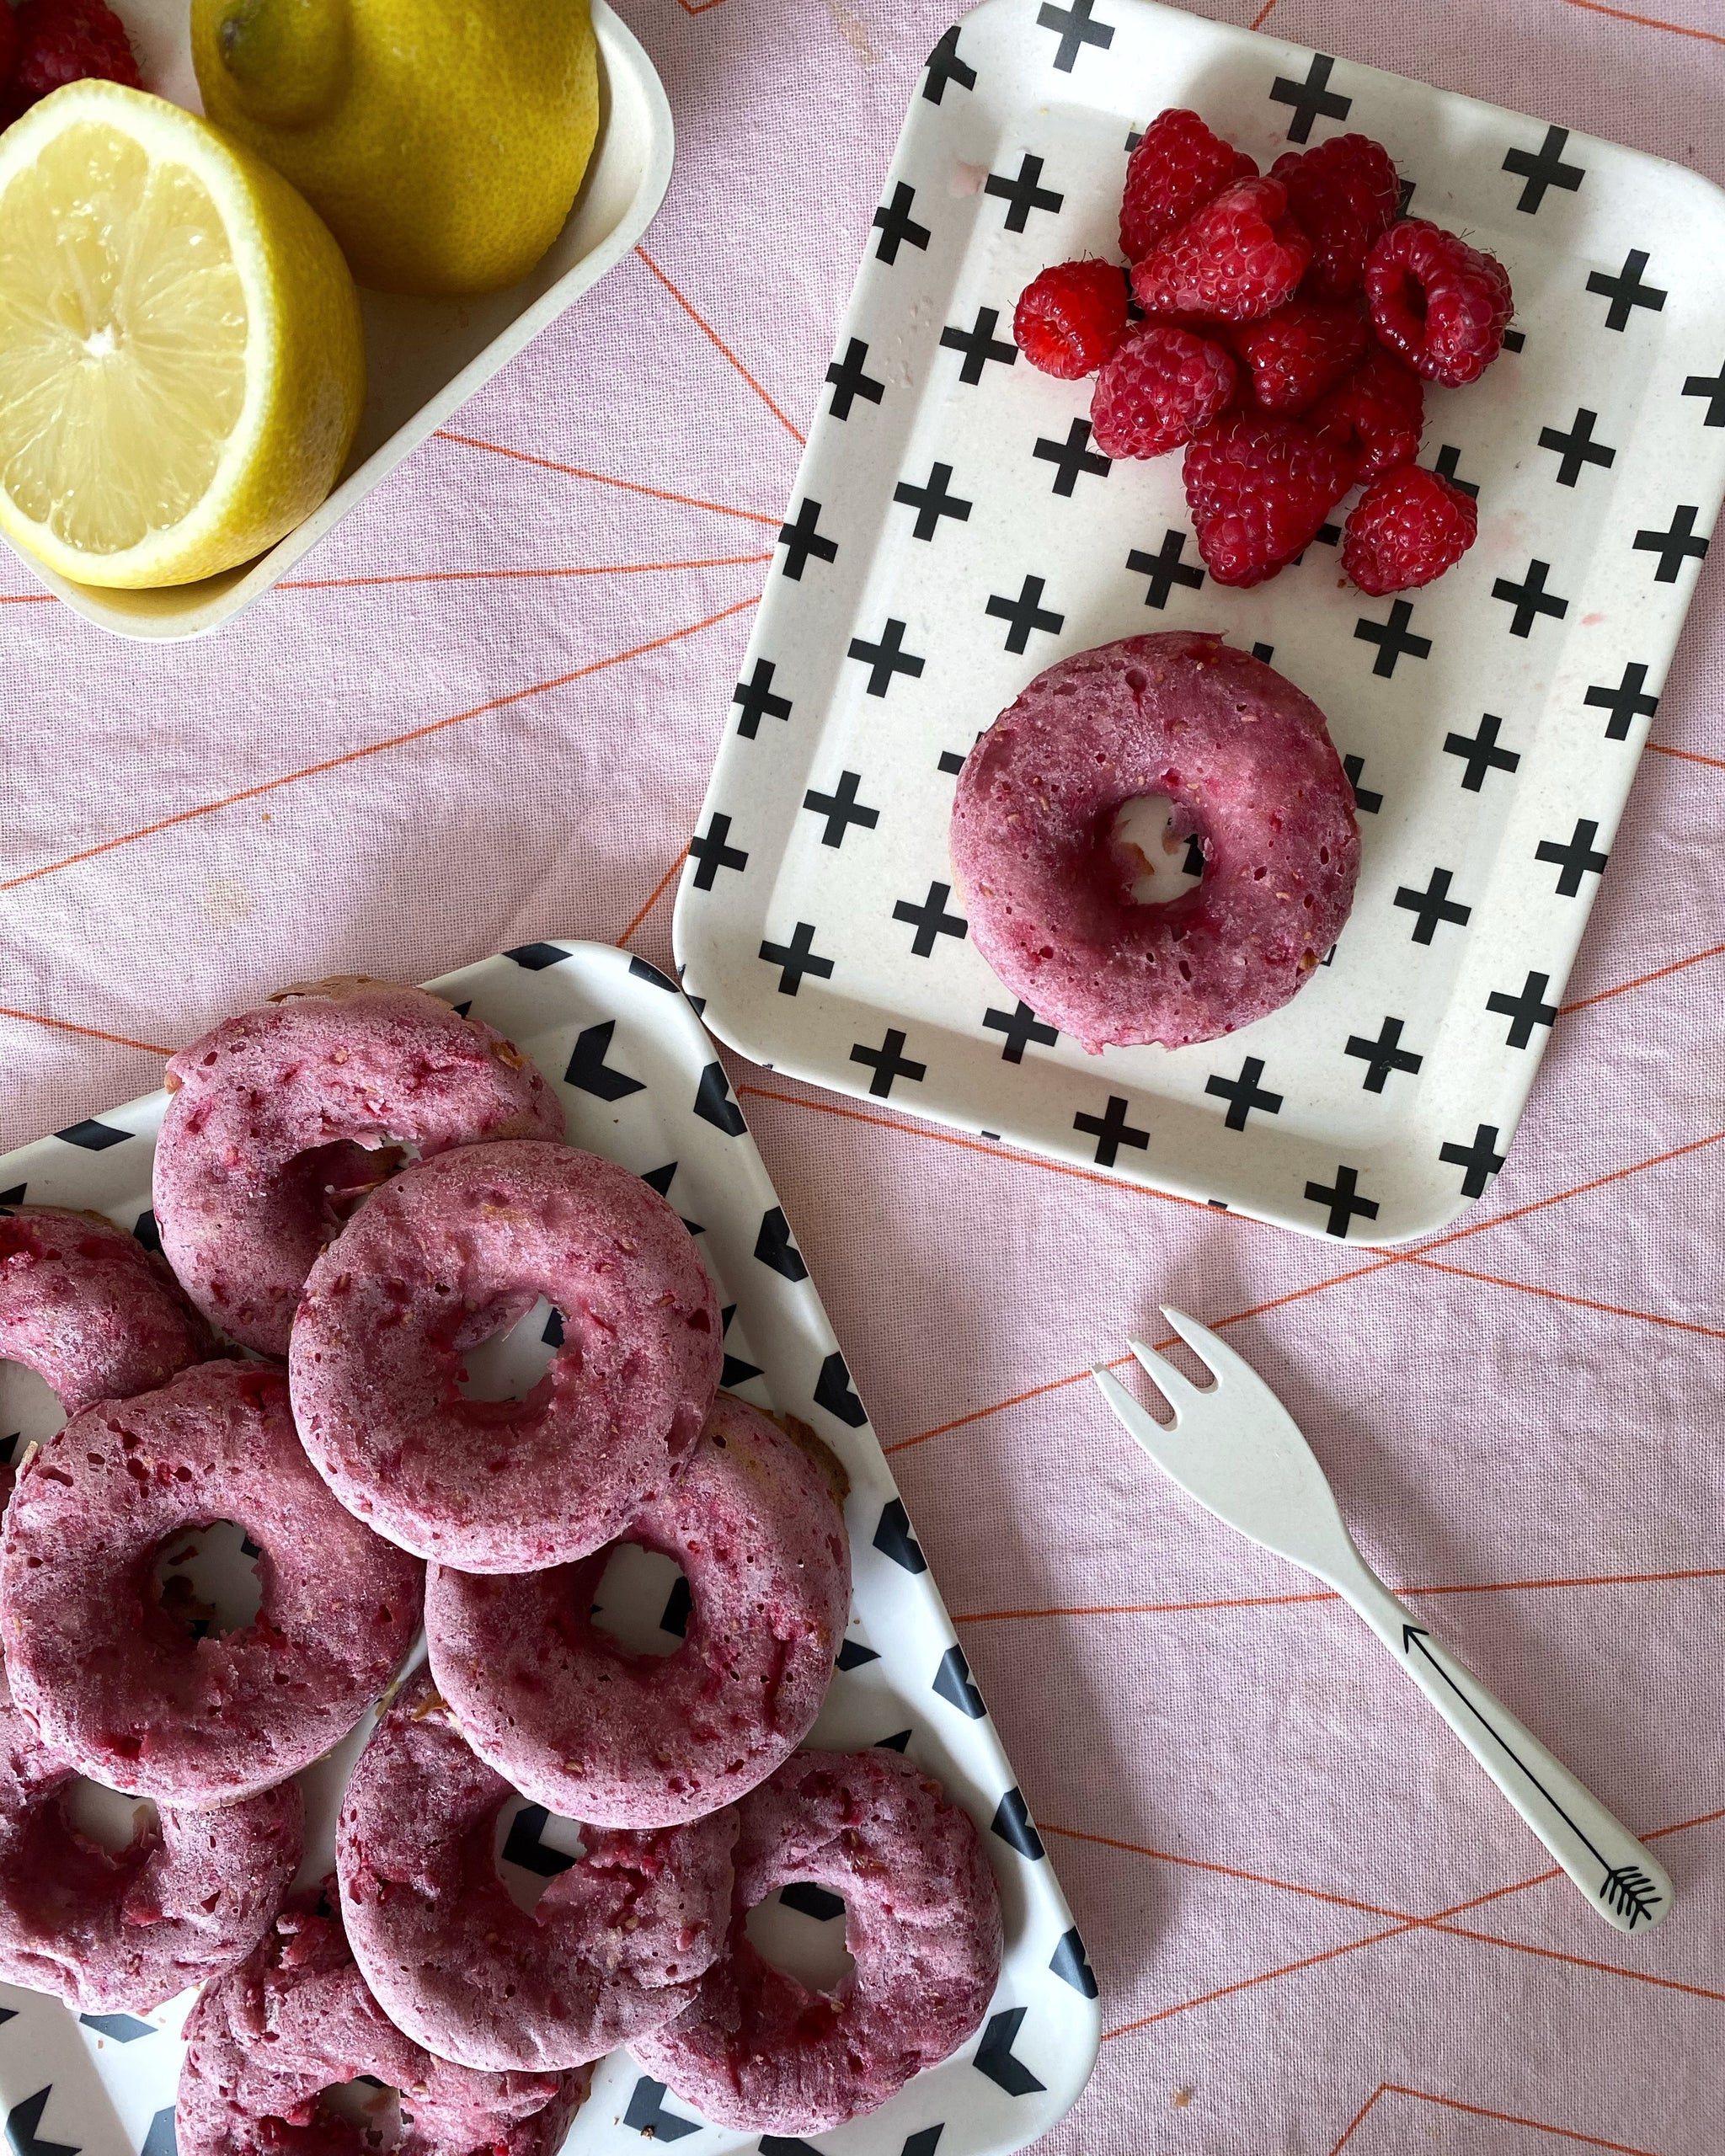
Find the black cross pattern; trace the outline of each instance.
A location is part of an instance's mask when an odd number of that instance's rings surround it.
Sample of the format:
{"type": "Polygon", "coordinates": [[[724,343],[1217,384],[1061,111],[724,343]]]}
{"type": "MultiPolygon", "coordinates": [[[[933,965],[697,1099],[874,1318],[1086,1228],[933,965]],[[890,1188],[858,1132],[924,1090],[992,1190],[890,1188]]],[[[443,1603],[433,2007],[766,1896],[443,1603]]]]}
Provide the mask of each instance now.
{"type": "Polygon", "coordinates": [[[1040,606],[1045,587],[1044,579],[1027,574],[1019,596],[1015,600],[1002,595],[991,595],[985,609],[988,616],[1010,623],[1004,647],[1007,652],[1020,655],[1027,649],[1031,632],[1039,630],[1057,636],[1064,628],[1065,615],[1040,606]]]}
{"type": "Polygon", "coordinates": [[[1048,2],[1040,7],[1038,17],[1039,26],[1058,34],[1060,43],[1053,64],[1058,72],[1072,72],[1080,53],[1086,45],[1105,50],[1113,45],[1114,26],[1092,19],[1094,0],[1075,0],[1065,9],[1048,2]]]}
{"type": "Polygon", "coordinates": [[[1588,689],[1583,700],[1586,705],[1609,710],[1612,715],[1606,729],[1606,739],[1625,739],[1636,717],[1653,718],[1658,712],[1658,697],[1644,693],[1648,669],[1645,663],[1626,663],[1622,680],[1615,690],[1605,685],[1594,685],[1588,689]]]}
{"type": "Polygon", "coordinates": [[[643,1081],[607,1066],[606,1059],[617,1022],[608,1019],[583,1030],[577,1037],[564,1075],[564,1082],[606,1102],[614,1102],[644,1089],[643,1081]]]}
{"type": "Polygon", "coordinates": [[[831,417],[847,423],[856,400],[859,397],[878,406],[884,399],[885,383],[868,376],[863,369],[869,349],[865,341],[852,337],[842,360],[836,358],[830,364],[825,379],[835,391],[829,407],[831,417]]]}
{"type": "Polygon", "coordinates": [[[728,842],[732,820],[729,815],[716,811],[711,818],[707,834],[697,834],[690,842],[689,855],[698,864],[693,881],[696,889],[711,890],[720,870],[729,868],[741,873],[750,858],[746,851],[730,846],[728,842]]]}
{"type": "Polygon", "coordinates": [[[644,2075],[637,2079],[623,2115],[623,2125],[659,2142],[670,2142],[701,2130],[701,2121],[684,2118],[665,2109],[663,2101],[668,2092],[666,2085],[644,2075]]]}
{"type": "Polygon", "coordinates": [[[1016,364],[1019,351],[1015,343],[1001,339],[996,334],[1001,319],[997,308],[981,307],[974,328],[967,332],[953,324],[943,328],[940,343],[943,348],[959,350],[964,355],[959,377],[961,382],[974,386],[981,381],[985,368],[990,361],[1008,366],[1016,364]]]}
{"type": "Polygon", "coordinates": [[[904,1031],[890,1027],[879,1049],[860,1043],[852,1044],[850,1058],[852,1061],[873,1069],[868,1091],[873,1097],[889,1098],[895,1084],[900,1076],[919,1084],[927,1076],[927,1065],[902,1056],[907,1037],[904,1031]]]}
{"type": "Polygon", "coordinates": [[[1571,430],[1567,434],[1550,425],[1542,429],[1537,440],[1540,446],[1560,455],[1557,483],[1573,489],[1584,465],[1592,464],[1607,469],[1615,462],[1616,449],[1594,440],[1592,432],[1599,414],[1588,408],[1578,408],[1571,430]]]}
{"type": "MultiPolygon", "coordinates": [[[[973,2059],[974,2068],[1014,2098],[1043,2090],[1045,2086],[1013,2052],[1012,2047],[1028,2010],[1022,2005],[991,2015],[973,2059]]],[[[1075,0],[1075,4],[1087,5],[1089,0],[1075,0]]],[[[1044,18],[1051,11],[1044,7],[1044,18]]]]}
{"type": "Polygon", "coordinates": [[[1306,1183],[1304,1193],[1306,1201],[1326,1207],[1327,1214],[1326,1232],[1333,1237],[1347,1240],[1354,1217],[1374,1220],[1381,1211],[1378,1203],[1359,1194],[1359,1171],[1343,1164],[1338,1167],[1334,1186],[1326,1186],[1312,1179],[1306,1183]]]}
{"type": "Polygon", "coordinates": [[[1694,374],[1686,378],[1680,393],[1686,398],[1706,398],[1709,399],[1708,409],[1703,419],[1703,425],[1712,428],[1725,427],[1725,364],[1722,364],[1720,373],[1712,378],[1694,374]]]}
{"type": "Polygon", "coordinates": [[[1304,83],[1278,75],[1268,93],[1270,100],[1289,105],[1294,113],[1286,131],[1289,140],[1303,143],[1309,140],[1313,122],[1320,116],[1345,120],[1351,108],[1351,99],[1327,89],[1335,61],[1331,55],[1314,54],[1304,83]]]}
{"type": "Polygon", "coordinates": [[[1578,819],[1572,839],[1567,843],[1549,840],[1541,841],[1535,851],[1536,860],[1560,867],[1557,894],[1572,898],[1580,894],[1584,876],[1589,873],[1603,875],[1610,857],[1594,847],[1599,825],[1593,819],[1578,819]]]}
{"type": "Polygon", "coordinates": [[[880,642],[873,644],[862,638],[852,638],[848,648],[848,657],[868,665],[871,673],[866,693],[879,698],[886,697],[895,675],[901,673],[913,679],[921,676],[925,668],[924,658],[904,651],[903,640],[907,626],[901,619],[888,618],[880,642]]]}
{"type": "Polygon", "coordinates": [[[929,56],[922,94],[927,100],[938,106],[942,104],[948,83],[954,83],[967,92],[975,88],[976,71],[960,58],[958,52],[959,25],[955,24],[946,32],[929,56]]]}
{"type": "Polygon", "coordinates": [[[1497,768],[1510,774],[1518,770],[1520,755],[1500,746],[1498,739],[1503,722],[1498,716],[1488,712],[1482,714],[1478,735],[1471,739],[1452,730],[1444,742],[1444,752],[1464,759],[1466,766],[1461,781],[1463,790],[1481,792],[1488,771],[1497,768]]]}
{"type": "Polygon", "coordinates": [[[1015,179],[991,173],[985,184],[984,193],[1007,200],[1010,205],[1005,217],[1004,230],[1014,232],[1025,232],[1030,214],[1035,209],[1057,214],[1063,205],[1064,197],[1060,193],[1039,185],[1045,161],[1039,156],[1027,152],[1022,157],[1020,171],[1015,179]]]}
{"type": "Polygon", "coordinates": [[[1381,809],[1383,799],[1382,793],[1361,787],[1361,782],[1365,758],[1354,753],[1343,758],[1343,767],[1353,792],[1357,810],[1361,813],[1375,814],[1381,809]]]}
{"type": "Polygon", "coordinates": [[[1511,1018],[1506,1044],[1525,1050],[1530,1043],[1535,1026],[1552,1027],[1558,1014],[1557,1007],[1543,1001],[1549,985],[1549,975],[1530,970],[1522,990],[1515,995],[1495,990],[1487,997],[1487,1011],[1511,1018]]]}
{"type": "Polygon", "coordinates": [[[780,994],[794,996],[798,994],[805,974],[824,979],[831,978],[835,962],[813,953],[814,925],[798,921],[788,946],[762,941],[758,954],[762,960],[782,969],[777,990],[780,994]]]}
{"type": "Polygon", "coordinates": [[[1388,623],[1380,623],[1365,616],[1356,620],[1354,638],[1372,643],[1379,647],[1372,668],[1375,676],[1392,677],[1398,662],[1404,655],[1423,661],[1430,655],[1431,639],[1409,632],[1413,609],[1411,603],[1399,598],[1392,602],[1388,623]]]}
{"type": "Polygon", "coordinates": [[[1079,477],[1086,473],[1105,478],[1111,469],[1112,459],[1088,449],[1092,430],[1089,419],[1074,418],[1065,444],[1039,437],[1033,454],[1037,459],[1054,463],[1059,470],[1052,488],[1056,496],[1072,496],[1079,477]]]}
{"type": "Polygon", "coordinates": [[[1525,581],[1519,585],[1503,577],[1494,579],[1491,596],[1514,606],[1510,633],[1523,639],[1530,637],[1534,622],[1541,614],[1561,620],[1567,612],[1569,601],[1546,590],[1546,582],[1551,565],[1536,558],[1531,559],[1525,581]]]}
{"type": "Polygon", "coordinates": [[[829,563],[836,559],[838,543],[817,531],[823,505],[811,497],[804,497],[794,521],[782,525],[777,542],[787,548],[782,573],[793,581],[800,581],[808,562],[811,557],[829,563]]]}
{"type": "Polygon", "coordinates": [[[879,810],[856,801],[861,774],[844,771],[832,795],[824,794],[812,789],[805,792],[803,807],[826,819],[821,844],[836,850],[841,846],[850,825],[854,824],[864,829],[874,829],[879,822],[879,810]]]}
{"type": "Polygon", "coordinates": [[[1357,1035],[1349,1037],[1344,1051],[1347,1055],[1365,1061],[1368,1066],[1362,1089],[1381,1095],[1389,1075],[1396,1070],[1415,1075],[1422,1067],[1423,1058],[1401,1045],[1404,1027],[1402,1019],[1386,1015],[1378,1039],[1375,1041],[1357,1035]]]}
{"type": "Polygon", "coordinates": [[[912,535],[919,541],[930,542],[936,537],[940,520],[945,516],[963,523],[969,520],[974,504],[948,492],[953,468],[945,462],[933,462],[928,482],[920,488],[902,480],[895,488],[894,503],[915,508],[917,513],[912,535]]]}
{"type": "Polygon", "coordinates": [[[1130,552],[1125,564],[1129,574],[1145,575],[1150,579],[1145,605],[1163,610],[1175,584],[1195,590],[1203,584],[1204,572],[1199,567],[1182,563],[1188,534],[1171,527],[1166,530],[1158,552],[1153,555],[1135,548],[1130,552]]]}
{"type": "Polygon", "coordinates": [[[1514,147],[1504,156],[1502,169],[1523,178],[1525,183],[1516,205],[1518,211],[1531,215],[1538,213],[1546,191],[1552,187],[1572,193],[1578,190],[1586,175],[1584,168],[1564,163],[1562,157],[1568,139],[1568,130],[1551,124],[1537,153],[1514,147]]]}
{"type": "Polygon", "coordinates": [[[1694,528],[1699,512],[1697,505],[1683,504],[1674,510],[1669,531],[1638,531],[1632,543],[1634,550],[1659,553],[1660,558],[1654,581],[1674,584],[1685,558],[1704,558],[1710,543],[1706,536],[1696,535],[1694,528]]]}
{"type": "Polygon", "coordinates": [[[1414,943],[1431,945],[1438,926],[1445,921],[1461,926],[1467,924],[1471,909],[1450,899],[1448,895],[1453,881],[1452,871],[1434,867],[1426,891],[1423,893],[1406,886],[1398,888],[1392,904],[1397,908],[1413,912],[1418,917],[1412,935],[1414,943]]]}
{"type": "Polygon", "coordinates": [[[1151,1134],[1131,1126],[1125,1121],[1129,1102],[1123,1097],[1110,1096],[1103,1117],[1081,1112],[1074,1118],[1074,1129],[1097,1139],[1095,1164],[1103,1167],[1115,1166],[1121,1145],[1147,1151],[1151,1134]]]}
{"type": "Polygon", "coordinates": [[[1477,500],[1480,491],[1479,485],[1460,477],[1459,467],[1461,452],[1457,446],[1445,443],[1439,449],[1432,467],[1437,475],[1445,478],[1460,491],[1477,500]]]}
{"type": "Polygon", "coordinates": [[[731,702],[740,709],[737,732],[741,738],[756,739],[761,718],[769,717],[788,722],[793,708],[792,701],[775,692],[772,686],[776,673],[776,663],[757,657],[751,680],[737,683],[731,702]]]}
{"type": "Polygon", "coordinates": [[[1498,1127],[1480,1123],[1470,1145],[1446,1140],[1440,1147],[1439,1156],[1444,1162],[1461,1166],[1465,1171],[1461,1187],[1464,1196],[1474,1199],[1482,1195],[1489,1180],[1501,1170],[1507,1156],[1496,1151],[1498,1127]]]}
{"type": "Polygon", "coordinates": [[[968,924],[964,918],[946,913],[945,908],[951,894],[951,887],[944,882],[932,881],[927,899],[920,906],[903,899],[895,903],[893,919],[916,926],[912,946],[913,955],[926,958],[932,954],[937,937],[943,935],[961,940],[967,935],[968,924]]]}
{"type": "Polygon", "coordinates": [[[1586,285],[1587,291],[1610,299],[1605,325],[1610,330],[1621,332],[1627,327],[1633,308],[1642,307],[1655,312],[1662,311],[1668,295],[1664,291],[1642,284],[1641,278],[1651,259],[1648,252],[1632,249],[1627,253],[1622,270],[1615,277],[1597,270],[1589,274],[1586,285]]]}
{"type": "Polygon", "coordinates": [[[1026,1047],[1033,1043],[1051,1046],[1059,1041],[1059,1030],[1039,1022],[1030,1006],[1020,1000],[1011,1014],[991,1007],[985,1011],[982,1022],[984,1027],[1003,1033],[1007,1038],[1001,1052],[1002,1060],[1021,1065],[1026,1047]]]}
{"type": "Polygon", "coordinates": [[[1225,1127],[1236,1131],[1247,1129],[1249,1115],[1255,1108],[1272,1116],[1279,1113],[1284,1097],[1258,1086],[1266,1066],[1261,1059],[1247,1056],[1236,1079],[1229,1080],[1217,1074],[1206,1080],[1205,1094],[1229,1101],[1225,1127]]]}
{"type": "Polygon", "coordinates": [[[873,226],[881,235],[876,251],[877,259],[890,266],[896,263],[901,244],[907,244],[926,252],[932,237],[928,228],[916,221],[910,214],[915,198],[915,189],[902,179],[896,184],[890,202],[879,206],[873,215],[873,226]]]}

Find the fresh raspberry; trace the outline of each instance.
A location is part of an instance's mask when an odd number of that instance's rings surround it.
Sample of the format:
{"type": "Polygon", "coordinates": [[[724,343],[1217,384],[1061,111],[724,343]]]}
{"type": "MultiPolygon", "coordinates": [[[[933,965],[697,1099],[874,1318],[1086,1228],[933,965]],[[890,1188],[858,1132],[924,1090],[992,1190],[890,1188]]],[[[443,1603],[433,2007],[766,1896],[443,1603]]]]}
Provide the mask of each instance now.
{"type": "Polygon", "coordinates": [[[1127,293],[1124,274],[1119,267],[1100,260],[1075,260],[1045,269],[1026,287],[1018,302],[1014,319],[1014,340],[1035,367],[1060,379],[1076,379],[1095,372],[1115,351],[1128,328],[1127,293]]]}
{"type": "Polygon", "coordinates": [[[1226,332],[1227,345],[1250,369],[1253,397],[1261,408],[1293,417],[1305,411],[1357,365],[1370,341],[1370,319],[1356,301],[1336,304],[1297,297],[1268,317],[1226,332]]]}
{"type": "Polygon", "coordinates": [[[1250,586],[1274,574],[1311,542],[1328,513],[1354,481],[1354,462],[1337,446],[1300,423],[1252,414],[1227,419],[1191,443],[1184,454],[1184,483],[1200,554],[1217,584],[1250,586]]]}
{"type": "Polygon", "coordinates": [[[1305,152],[1286,152],[1274,162],[1271,174],[1286,187],[1291,211],[1313,241],[1313,257],[1306,286],[1316,297],[1343,298],[1360,291],[1370,248],[1397,217],[1400,205],[1400,183],[1394,165],[1381,145],[1364,136],[1352,134],[1330,139],[1305,152]]]}
{"type": "Polygon", "coordinates": [[[1184,445],[1220,415],[1234,395],[1237,377],[1234,361],[1223,348],[1169,323],[1146,322],[1134,328],[1100,372],[1092,401],[1092,435],[1096,446],[1110,457],[1151,457],[1184,445]]]}
{"type": "Polygon", "coordinates": [[[1153,120],[1132,152],[1126,175],[1119,226],[1122,251],[1131,263],[1141,260],[1158,241],[1185,223],[1218,194],[1237,180],[1258,176],[1256,161],[1217,136],[1194,111],[1170,108],[1153,120]]]}
{"type": "Polygon", "coordinates": [[[1361,591],[1375,597],[1426,584],[1445,573],[1474,542],[1477,528],[1477,504],[1448,479],[1414,464],[1386,473],[1370,486],[1347,518],[1343,546],[1343,566],[1361,591]]]}
{"type": "Polygon", "coordinates": [[[1131,273],[1134,292],[1146,314],[1240,323],[1268,315],[1291,297],[1311,259],[1311,242],[1287,211],[1286,191],[1274,179],[1248,179],[1228,188],[1178,230],[1162,239],[1131,273]]]}
{"type": "Polygon", "coordinates": [[[1407,220],[1393,226],[1375,242],[1366,265],[1365,286],[1376,336],[1426,380],[1451,387],[1471,383],[1497,355],[1514,306],[1509,277],[1500,262],[1426,220],[1407,220]]]}
{"type": "Polygon", "coordinates": [[[1353,373],[1321,399],[1307,415],[1308,423],[1358,461],[1358,479],[1365,483],[1400,465],[1412,462],[1418,453],[1423,419],[1423,388],[1419,378],[1383,347],[1373,344],[1353,373]]]}
{"type": "Polygon", "coordinates": [[[123,24],[102,0],[25,0],[16,13],[17,53],[12,80],[7,89],[8,118],[13,117],[67,83],[94,77],[140,88],[139,70],[123,24]]]}

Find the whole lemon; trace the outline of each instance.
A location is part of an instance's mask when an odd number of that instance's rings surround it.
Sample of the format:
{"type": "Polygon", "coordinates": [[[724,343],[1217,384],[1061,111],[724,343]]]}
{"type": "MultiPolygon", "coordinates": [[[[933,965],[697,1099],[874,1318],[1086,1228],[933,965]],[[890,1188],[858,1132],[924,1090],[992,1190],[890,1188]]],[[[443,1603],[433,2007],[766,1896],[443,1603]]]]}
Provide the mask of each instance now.
{"type": "Polygon", "coordinates": [[[360,284],[382,291],[440,297],[505,288],[529,274],[563,227],[592,152],[598,125],[597,57],[588,0],[192,0],[193,61],[207,115],[291,179],[332,228],[360,284]]]}

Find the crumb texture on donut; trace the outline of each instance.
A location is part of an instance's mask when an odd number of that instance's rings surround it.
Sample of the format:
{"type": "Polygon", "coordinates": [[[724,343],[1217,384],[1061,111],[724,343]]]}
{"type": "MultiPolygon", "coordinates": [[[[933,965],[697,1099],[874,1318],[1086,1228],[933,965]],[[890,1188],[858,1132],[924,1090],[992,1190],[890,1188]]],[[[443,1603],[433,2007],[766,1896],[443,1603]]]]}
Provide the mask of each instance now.
{"type": "Polygon", "coordinates": [[[282,999],[224,1021],[168,1061],[167,1080],[171,1094],[155,1157],[154,1203],[163,1251],[197,1307],[241,1345],[275,1358],[286,1356],[296,1298],[313,1262],[359,1199],[400,1165],[402,1145],[427,1157],[471,1142],[517,1137],[560,1139],[565,1129],[561,1103],[542,1075],[498,1032],[421,989],[346,976],[283,991],[282,999]]]}
{"type": "Polygon", "coordinates": [[[1288,1003],[1322,962],[1348,917],[1360,849],[1353,795],[1317,705],[1270,667],[1210,634],[1172,632],[1130,638],[1074,655],[1039,675],[975,745],[959,776],[951,826],[951,850],[976,947],[1009,990],[1092,1053],[1109,1044],[1188,1045],[1238,1030],[1288,1003]],[[1201,884],[1165,905],[1134,903],[1140,857],[1114,836],[1114,818],[1128,801],[1163,796],[1205,856],[1201,884]]]}
{"type": "Polygon", "coordinates": [[[426,1624],[432,1673],[474,1749],[522,1792],[565,1816],[635,1828],[676,1824],[734,1801],[766,1777],[808,1733],[820,1711],[849,1613],[849,1545],[825,1449],[813,1437],[794,1438],[744,1401],[721,1393],[695,1452],[670,1487],[627,1523],[621,1539],[674,1559],[689,1583],[690,1605],[683,1644],[669,1657],[633,1653],[593,1624],[590,1610],[611,1552],[604,1549],[578,1565],[515,1579],[483,1578],[434,1565],[428,1577],[426,1624]]]}
{"type": "Polygon", "coordinates": [[[787,2135],[815,2133],[879,2107],[919,2071],[949,2056],[980,2025],[997,1980],[1003,1948],[997,1888],[973,1822],[913,1763],[879,1749],[858,1754],[798,1753],[741,1803],[731,1927],[725,1952],[702,1979],[695,2003],[666,2028],[630,2046],[639,2063],[713,2123],[747,2132],[787,2135]],[[814,1993],[766,1962],[746,1937],[747,1912],[790,1881],[814,1882],[844,1897],[852,1972],[830,1993],[814,1993]]]}

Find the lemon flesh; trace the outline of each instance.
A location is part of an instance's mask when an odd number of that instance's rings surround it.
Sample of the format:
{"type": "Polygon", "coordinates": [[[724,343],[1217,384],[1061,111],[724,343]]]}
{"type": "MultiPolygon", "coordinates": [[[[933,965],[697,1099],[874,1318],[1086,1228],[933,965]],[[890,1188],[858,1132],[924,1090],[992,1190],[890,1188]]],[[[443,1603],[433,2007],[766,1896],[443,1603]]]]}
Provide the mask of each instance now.
{"type": "Polygon", "coordinates": [[[563,228],[592,153],[599,119],[597,57],[589,0],[192,0],[192,56],[207,115],[275,166],[307,197],[336,235],[360,283],[382,291],[460,297],[504,288],[527,276],[563,228]]]}
{"type": "Polygon", "coordinates": [[[9,536],[67,577],[88,584],[142,588],[190,582],[247,561],[286,535],[325,498],[344,460],[364,403],[364,355],[356,293],[338,248],[310,209],[273,171],[179,108],[126,87],[91,80],[61,88],[0,137],[0,522],[9,536]]]}

